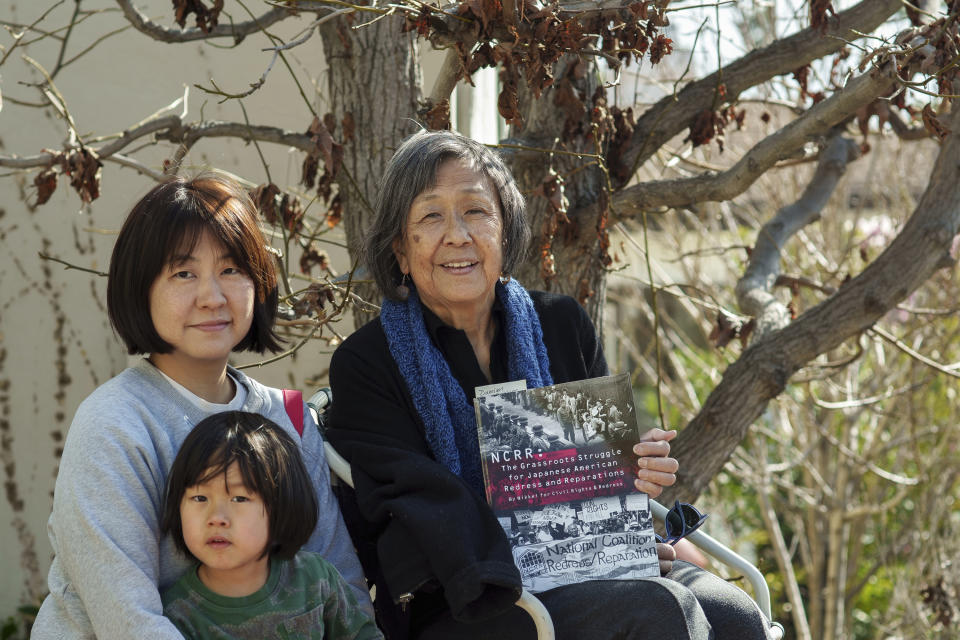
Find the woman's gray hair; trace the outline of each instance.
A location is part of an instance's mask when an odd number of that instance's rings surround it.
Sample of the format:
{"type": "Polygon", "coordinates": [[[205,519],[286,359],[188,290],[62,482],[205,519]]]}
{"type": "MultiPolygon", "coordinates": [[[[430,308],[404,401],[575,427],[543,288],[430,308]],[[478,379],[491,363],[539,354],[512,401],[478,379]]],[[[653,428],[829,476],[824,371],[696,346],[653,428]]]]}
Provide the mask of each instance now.
{"type": "Polygon", "coordinates": [[[420,131],[407,138],[397,150],[387,165],[375,204],[374,219],[363,240],[362,261],[368,268],[382,294],[390,299],[402,302],[404,298],[397,289],[403,277],[393,251],[393,240],[403,236],[409,211],[415,198],[425,190],[435,185],[438,169],[446,160],[457,159],[467,160],[493,183],[499,197],[503,226],[503,272],[508,275],[524,258],[531,236],[526,217],[525,202],[509,170],[500,158],[486,146],[466,137],[447,131],[420,131]]]}

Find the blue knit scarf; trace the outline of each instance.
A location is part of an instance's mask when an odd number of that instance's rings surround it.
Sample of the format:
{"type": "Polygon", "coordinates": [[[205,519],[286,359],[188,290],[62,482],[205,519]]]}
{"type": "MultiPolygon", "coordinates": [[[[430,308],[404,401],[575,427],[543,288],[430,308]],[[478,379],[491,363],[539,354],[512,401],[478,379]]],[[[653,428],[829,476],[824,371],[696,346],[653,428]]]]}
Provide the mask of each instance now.
{"type": "MultiPolygon", "coordinates": [[[[475,412],[442,354],[429,338],[424,321],[421,304],[412,286],[406,302],[383,301],[380,318],[392,353],[426,429],[426,439],[435,458],[480,494],[484,494],[475,412]]],[[[539,319],[529,295],[523,287],[513,279],[496,285],[496,294],[504,310],[506,339],[508,354],[508,371],[511,380],[526,380],[527,388],[534,388],[553,384],[539,319]]]]}

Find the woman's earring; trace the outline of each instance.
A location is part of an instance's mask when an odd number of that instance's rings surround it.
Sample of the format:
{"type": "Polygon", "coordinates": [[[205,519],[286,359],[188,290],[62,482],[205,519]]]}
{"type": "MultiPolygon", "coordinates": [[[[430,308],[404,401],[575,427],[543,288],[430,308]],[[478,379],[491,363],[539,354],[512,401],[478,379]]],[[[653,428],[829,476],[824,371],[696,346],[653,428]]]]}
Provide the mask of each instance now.
{"type": "Polygon", "coordinates": [[[401,281],[397,288],[397,291],[401,298],[407,299],[409,295],[409,288],[407,284],[408,273],[403,273],[401,281]]]}
{"type": "Polygon", "coordinates": [[[505,285],[506,284],[510,282],[511,278],[510,274],[505,273],[501,273],[501,275],[499,279],[501,283],[505,285]]]}

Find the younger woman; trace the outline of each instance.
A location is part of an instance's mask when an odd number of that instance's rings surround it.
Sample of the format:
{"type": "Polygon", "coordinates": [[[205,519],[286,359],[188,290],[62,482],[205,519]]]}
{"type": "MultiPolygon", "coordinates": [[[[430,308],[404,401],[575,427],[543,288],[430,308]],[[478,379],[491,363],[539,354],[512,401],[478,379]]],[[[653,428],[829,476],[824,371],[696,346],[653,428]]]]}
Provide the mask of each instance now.
{"type": "Polygon", "coordinates": [[[289,638],[325,640],[383,639],[368,613],[362,610],[347,584],[333,566],[318,554],[299,550],[313,532],[318,516],[314,489],[294,440],[271,420],[246,412],[223,412],[202,420],[184,441],[170,471],[161,526],[162,533],[171,535],[178,549],[199,564],[163,593],[164,613],[189,638],[289,638]]]}
{"type": "Polygon", "coordinates": [[[281,390],[264,387],[227,364],[232,351],[277,351],[280,345],[273,329],[278,297],[272,258],[259,228],[255,206],[240,185],[219,174],[205,174],[190,180],[179,178],[155,186],[133,208],[119,233],[110,264],[107,297],[109,319],[131,354],[149,354],[94,391],[79,407],[66,437],[48,529],[55,556],[48,577],[49,594],[42,605],[32,631],[32,638],[182,638],[173,624],[162,615],[160,592],[181,577],[191,566],[169,537],[160,536],[160,513],[168,471],[183,441],[196,423],[213,413],[234,409],[257,413],[280,425],[297,440],[318,498],[321,516],[305,549],[321,553],[341,572],[364,607],[371,607],[362,574],[331,490],[319,432],[301,402],[305,426],[301,440],[287,414],[281,390]]]}

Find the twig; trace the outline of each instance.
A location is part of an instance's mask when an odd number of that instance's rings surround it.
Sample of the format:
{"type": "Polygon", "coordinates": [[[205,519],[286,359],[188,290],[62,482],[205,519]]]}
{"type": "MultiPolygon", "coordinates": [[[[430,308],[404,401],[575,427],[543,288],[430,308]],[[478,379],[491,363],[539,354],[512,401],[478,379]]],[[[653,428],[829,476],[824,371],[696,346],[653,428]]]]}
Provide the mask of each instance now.
{"type": "Polygon", "coordinates": [[[347,9],[340,9],[313,22],[305,31],[304,35],[297,39],[288,43],[264,49],[262,51],[273,51],[273,55],[267,67],[258,80],[250,84],[250,89],[240,93],[232,94],[224,92],[211,80],[214,90],[209,89],[200,85],[193,85],[208,93],[224,97],[218,102],[222,103],[230,99],[239,99],[249,96],[264,85],[269,74],[282,51],[289,50],[304,43],[314,35],[317,26],[343,13],[351,11],[347,9]]]}
{"type": "Polygon", "coordinates": [[[64,270],[77,270],[93,274],[102,277],[107,277],[108,273],[87,268],[78,266],[57,258],[48,255],[42,252],[38,252],[38,256],[42,259],[58,263],[64,265],[64,270]]]}
{"type": "Polygon", "coordinates": [[[66,121],[70,129],[78,142],[83,146],[82,138],[72,117],[67,109],[66,102],[54,83],[52,78],[42,65],[28,56],[23,54],[22,58],[37,69],[45,78],[48,89],[43,90],[44,94],[50,102],[50,103],[66,121]]]}
{"type": "Polygon", "coordinates": [[[89,45],[68,60],[62,63],[59,68],[62,70],[83,56],[91,51],[97,46],[112,36],[117,35],[131,28],[131,25],[126,25],[100,36],[89,45]]]}
{"type": "Polygon", "coordinates": [[[261,367],[272,363],[292,355],[305,345],[309,340],[313,338],[317,331],[321,329],[326,323],[317,322],[312,330],[296,344],[291,348],[283,352],[265,360],[235,367],[239,370],[255,367],[261,367]]]}
{"type": "Polygon", "coordinates": [[[815,406],[830,410],[840,410],[866,407],[884,401],[901,394],[918,389],[924,385],[918,384],[912,384],[894,389],[889,389],[883,393],[868,397],[841,401],[829,401],[818,398],[812,390],[807,392],[809,392],[815,406]]]}
{"type": "Polygon", "coordinates": [[[74,0],[75,4],[74,11],[65,34],[63,38],[54,68],[50,75],[51,78],[55,78],[63,66],[63,60],[70,37],[77,22],[82,0],[74,0]]]}
{"type": "MultiPolygon", "coordinates": [[[[659,314],[657,306],[656,288],[650,287],[653,313],[653,328],[655,347],[656,369],[656,396],[659,421],[661,429],[667,429],[663,413],[662,398],[662,377],[661,347],[659,335],[659,314]]],[[[644,252],[648,279],[652,284],[653,278],[649,248],[649,231],[646,211],[641,212],[644,234],[644,252]]]]}
{"type": "MultiPolygon", "coordinates": [[[[312,150],[315,144],[308,136],[274,127],[258,126],[249,126],[244,123],[209,121],[184,126],[178,115],[168,115],[144,122],[124,132],[111,142],[93,150],[102,159],[118,152],[135,140],[147,135],[154,134],[161,139],[192,146],[199,139],[209,137],[231,137],[251,141],[255,140],[273,143],[306,151],[312,150]]],[[[0,156],[0,166],[24,169],[49,166],[56,158],[55,152],[45,152],[36,155],[24,157],[16,156],[0,156]]]]}
{"type": "Polygon", "coordinates": [[[167,177],[164,173],[153,170],[138,161],[118,153],[100,159],[104,161],[112,162],[135,170],[143,175],[147,176],[158,182],[166,181],[167,177]]]}
{"type": "MultiPolygon", "coordinates": [[[[281,51],[280,57],[286,67],[302,98],[309,111],[314,117],[318,115],[302,86],[293,69],[286,58],[281,51]]],[[[274,43],[283,41],[266,30],[269,24],[264,23],[260,26],[260,30],[274,43]]],[[[242,0],[236,0],[252,18],[254,15],[242,0]]],[[[259,24],[259,19],[253,18],[259,24]]]]}
{"type": "Polygon", "coordinates": [[[0,59],[0,65],[1,67],[11,53],[15,50],[28,30],[35,30],[36,25],[45,19],[51,12],[66,0],[59,0],[43,13],[32,23],[21,30],[20,34],[14,34],[13,36],[14,42],[0,59]]]}
{"type": "Polygon", "coordinates": [[[908,346],[895,336],[876,325],[867,331],[876,334],[909,356],[939,372],[955,378],[960,378],[960,373],[954,370],[960,367],[960,363],[956,363],[951,365],[944,365],[929,358],[919,353],[908,346]]]}
{"type": "Polygon", "coordinates": [[[773,286],[776,287],[802,287],[816,290],[828,295],[832,295],[836,292],[836,288],[831,286],[816,282],[808,278],[795,276],[790,276],[778,274],[773,286]]]}

